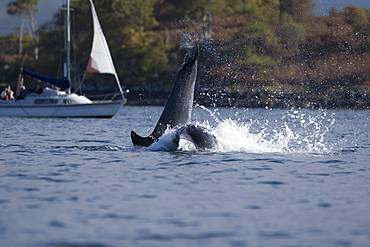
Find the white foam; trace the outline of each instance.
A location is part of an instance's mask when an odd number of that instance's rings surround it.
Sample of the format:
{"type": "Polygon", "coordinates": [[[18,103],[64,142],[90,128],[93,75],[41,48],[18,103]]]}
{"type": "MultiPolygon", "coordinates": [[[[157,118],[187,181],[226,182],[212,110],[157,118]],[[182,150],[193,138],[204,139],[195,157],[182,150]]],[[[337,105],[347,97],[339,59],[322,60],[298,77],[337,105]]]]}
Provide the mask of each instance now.
{"type": "MultiPolygon", "coordinates": [[[[325,136],[336,120],[324,112],[315,113],[306,111],[288,111],[278,119],[241,119],[239,118],[235,120],[230,118],[225,119],[221,119],[222,116],[217,117],[208,109],[202,108],[210,114],[212,118],[211,122],[208,120],[194,123],[210,130],[213,135],[215,135],[220,145],[214,150],[210,150],[213,152],[237,152],[260,153],[321,153],[330,152],[330,144],[325,142],[325,136]]],[[[193,144],[185,140],[181,140],[177,149],[174,141],[175,135],[174,131],[169,130],[155,143],[147,149],[152,150],[170,151],[179,150],[196,150],[193,144]]]]}
{"type": "Polygon", "coordinates": [[[164,135],[161,136],[158,141],[153,143],[153,144],[148,147],[144,148],[145,149],[153,151],[174,151],[178,150],[177,144],[174,142],[176,135],[175,131],[171,130],[167,130],[164,135]]]}

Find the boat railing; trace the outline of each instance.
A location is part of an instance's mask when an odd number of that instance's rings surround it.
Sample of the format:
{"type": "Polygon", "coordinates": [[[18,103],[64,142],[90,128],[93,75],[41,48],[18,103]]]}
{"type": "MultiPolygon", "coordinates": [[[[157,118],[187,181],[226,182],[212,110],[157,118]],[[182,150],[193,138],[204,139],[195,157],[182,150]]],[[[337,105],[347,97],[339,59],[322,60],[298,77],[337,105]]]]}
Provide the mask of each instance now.
{"type": "Polygon", "coordinates": [[[98,101],[115,101],[124,100],[126,95],[128,94],[129,90],[127,90],[122,93],[121,92],[117,92],[113,93],[105,94],[89,95],[88,97],[93,100],[98,101]]]}
{"type": "Polygon", "coordinates": [[[103,100],[109,100],[111,101],[118,100],[116,99],[122,95],[119,93],[114,93],[112,94],[107,94],[104,98],[103,100]]]}

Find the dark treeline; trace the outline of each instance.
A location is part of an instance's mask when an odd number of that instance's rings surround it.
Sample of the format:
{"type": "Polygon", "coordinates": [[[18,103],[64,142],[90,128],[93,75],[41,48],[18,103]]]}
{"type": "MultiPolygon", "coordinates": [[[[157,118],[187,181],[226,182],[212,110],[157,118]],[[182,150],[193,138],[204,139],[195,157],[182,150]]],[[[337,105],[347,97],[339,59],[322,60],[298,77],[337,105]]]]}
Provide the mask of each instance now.
{"type": "MultiPolygon", "coordinates": [[[[96,0],[95,5],[102,27],[107,39],[121,82],[130,89],[129,104],[161,104],[165,102],[177,69],[181,63],[184,50],[179,46],[182,40],[197,41],[201,46],[196,101],[201,104],[223,106],[256,107],[358,108],[370,108],[370,10],[349,6],[341,10],[332,9],[329,16],[321,17],[311,15],[313,2],[309,0],[191,0],[184,1],[172,0],[96,0]]],[[[64,12],[56,12],[53,21],[42,26],[36,31],[29,27],[28,32],[17,32],[0,38],[0,71],[3,83],[15,83],[20,66],[54,77],[61,77],[64,58],[64,20],[64,12]]],[[[81,79],[89,56],[92,37],[92,30],[90,6],[88,0],[76,0],[71,2],[73,27],[73,61],[76,82],[81,79]]],[[[33,7],[37,0],[29,1],[30,5],[17,8],[14,3],[25,0],[17,0],[8,5],[8,13],[24,18],[33,15],[38,11],[33,7]]],[[[90,75],[87,79],[84,87],[86,93],[113,88],[113,83],[100,87],[96,78],[90,75]]]]}

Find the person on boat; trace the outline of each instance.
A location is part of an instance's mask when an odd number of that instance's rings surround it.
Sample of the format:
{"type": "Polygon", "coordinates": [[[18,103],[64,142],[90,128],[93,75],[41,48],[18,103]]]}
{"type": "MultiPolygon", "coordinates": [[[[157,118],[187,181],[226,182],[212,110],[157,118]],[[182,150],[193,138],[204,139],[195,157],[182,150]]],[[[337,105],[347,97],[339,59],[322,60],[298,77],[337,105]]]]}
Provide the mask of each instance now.
{"type": "Polygon", "coordinates": [[[16,98],[19,99],[24,99],[27,95],[28,91],[27,91],[25,86],[21,86],[20,88],[20,92],[18,97],[16,98]]]}
{"type": "Polygon", "coordinates": [[[33,92],[37,94],[41,94],[43,91],[43,90],[40,83],[37,83],[35,86],[35,88],[30,90],[30,92],[33,92]]]}
{"type": "Polygon", "coordinates": [[[14,93],[11,89],[11,86],[9,85],[5,87],[0,96],[2,98],[0,99],[9,100],[14,100],[14,93]]]}

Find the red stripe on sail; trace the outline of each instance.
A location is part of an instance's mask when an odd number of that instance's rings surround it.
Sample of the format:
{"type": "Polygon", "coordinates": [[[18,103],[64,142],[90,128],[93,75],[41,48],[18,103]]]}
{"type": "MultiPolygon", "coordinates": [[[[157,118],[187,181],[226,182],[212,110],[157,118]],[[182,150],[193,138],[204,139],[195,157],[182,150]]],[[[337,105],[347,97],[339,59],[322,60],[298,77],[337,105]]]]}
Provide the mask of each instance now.
{"type": "Polygon", "coordinates": [[[99,73],[101,73],[99,71],[92,67],[91,62],[92,64],[92,59],[90,56],[88,63],[86,71],[88,72],[99,73]]]}

